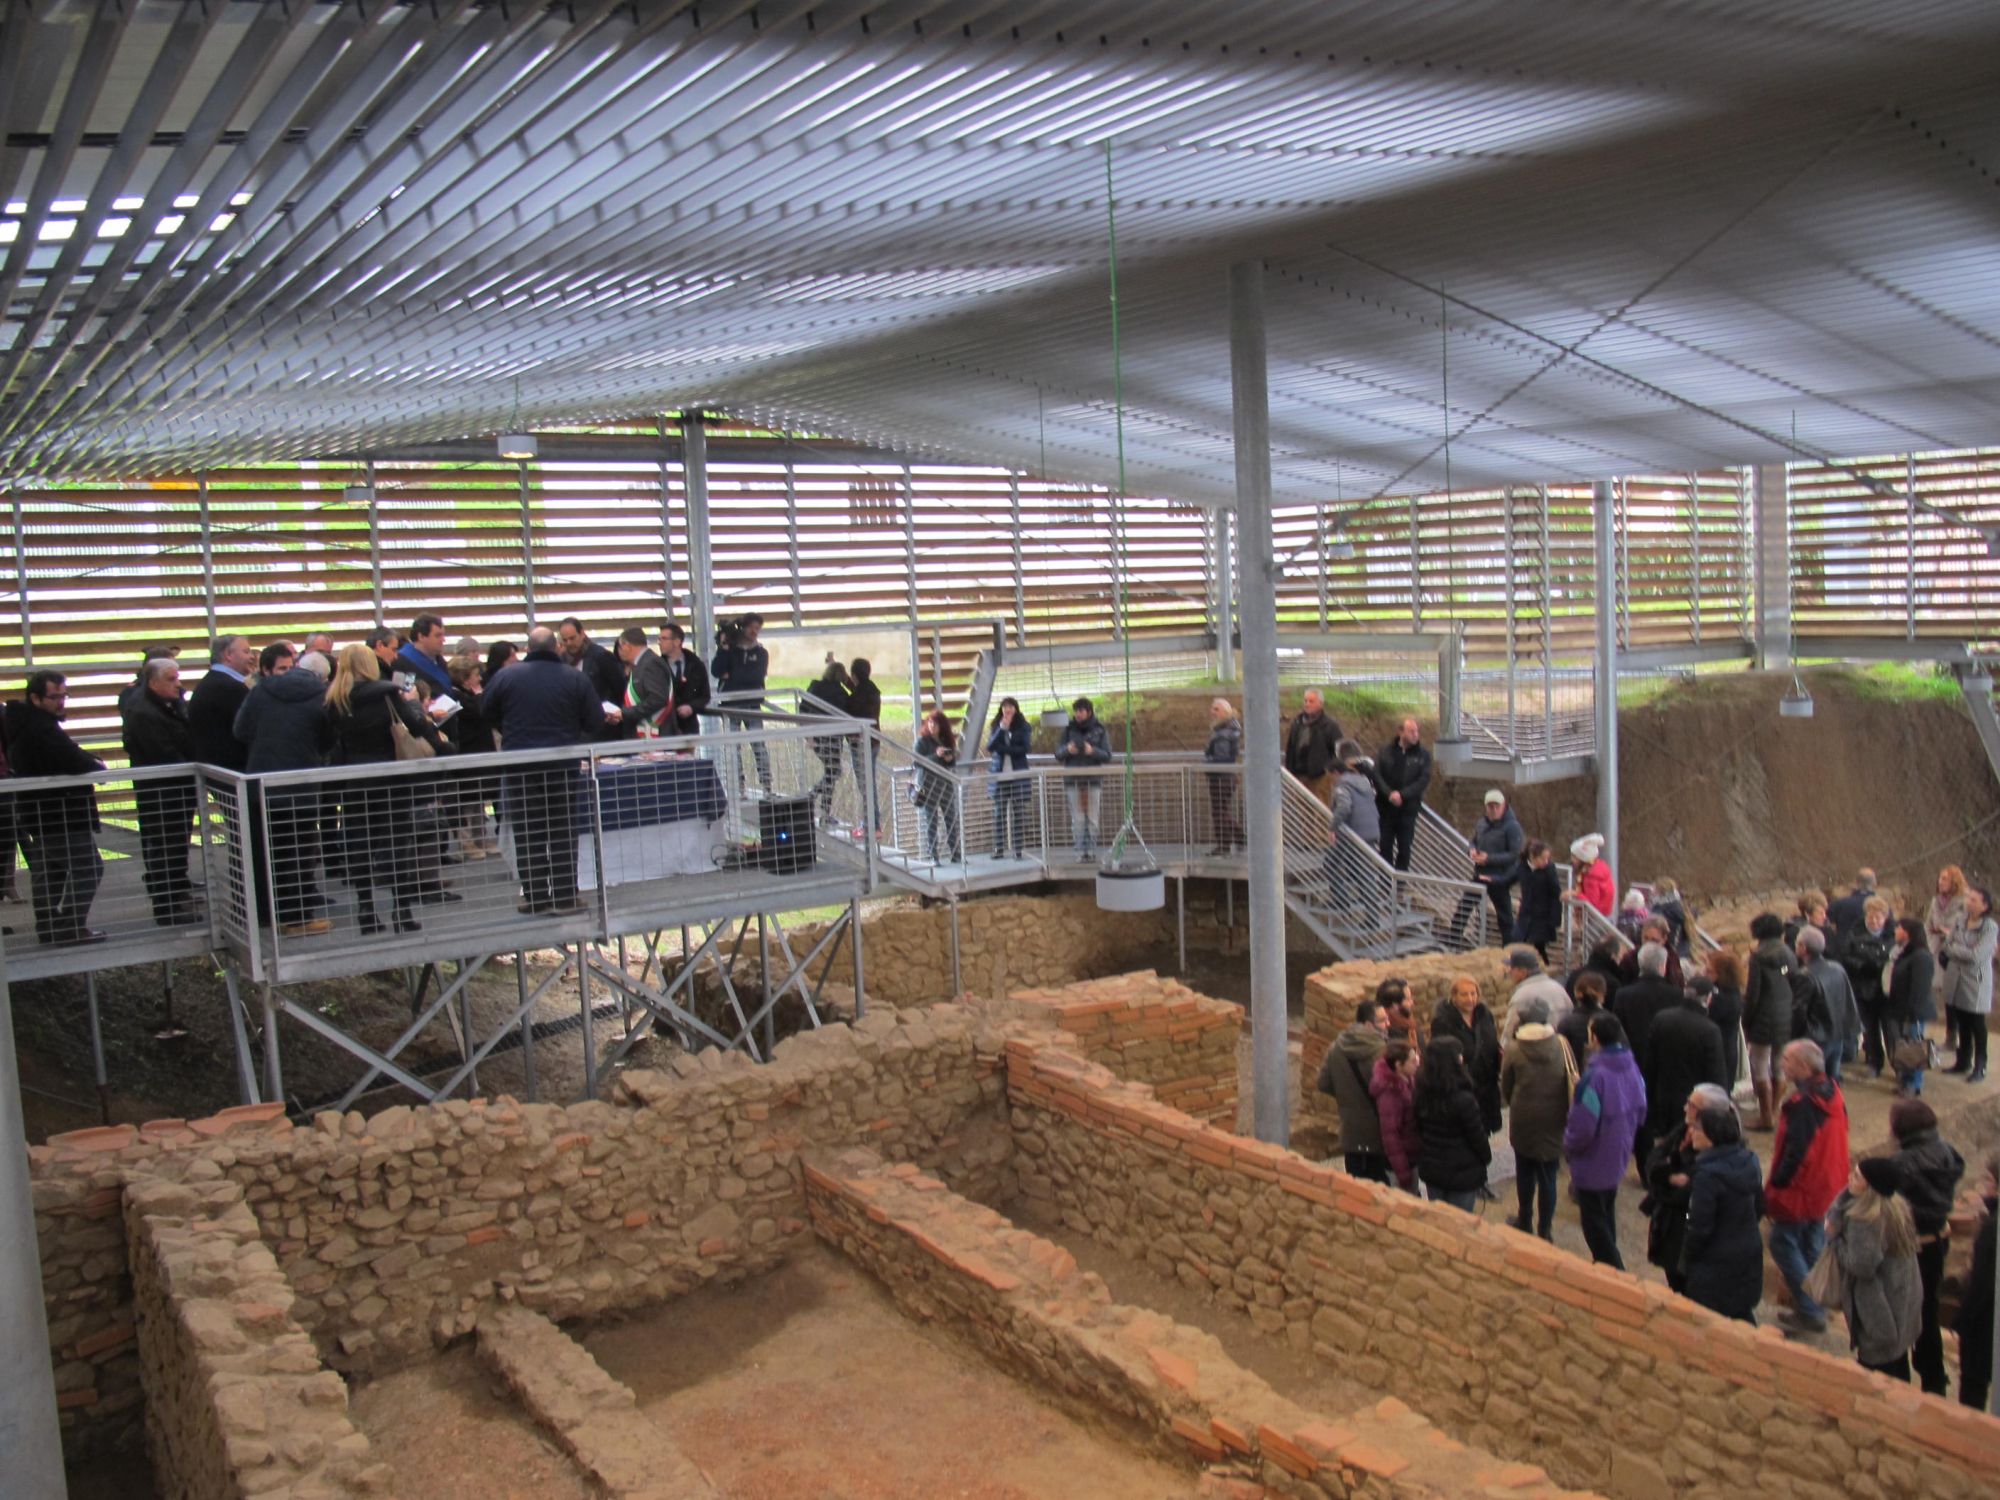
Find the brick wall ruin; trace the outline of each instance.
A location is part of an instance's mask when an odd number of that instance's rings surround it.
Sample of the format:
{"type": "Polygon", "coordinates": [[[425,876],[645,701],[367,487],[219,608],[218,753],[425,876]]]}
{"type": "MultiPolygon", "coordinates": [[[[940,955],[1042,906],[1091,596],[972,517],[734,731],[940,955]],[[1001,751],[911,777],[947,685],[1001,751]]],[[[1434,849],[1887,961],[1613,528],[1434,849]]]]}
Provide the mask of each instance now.
{"type": "Polygon", "coordinates": [[[1245,1017],[1240,1006],[1206,997],[1182,984],[1149,970],[1050,989],[1017,990],[996,1011],[1056,1030],[1084,1056],[1107,1067],[1117,1078],[1150,1084],[1158,1098],[1191,1115],[1227,1129],[1235,1125],[1238,1099],[1237,1054],[1245,1017]]]}
{"type": "Polygon", "coordinates": [[[660,1302],[717,1278],[740,1279],[775,1265],[807,1220],[792,1161],[801,1145],[863,1142],[890,1159],[918,1162],[981,1200],[1011,1194],[1011,1148],[995,1041],[976,1045],[983,1017],[950,1005],[929,1012],[886,1013],[786,1040],[767,1066],[713,1051],[676,1058],[671,1071],[620,1074],[612,1100],[559,1107],[498,1100],[388,1109],[370,1119],[326,1114],[296,1130],[270,1109],[231,1112],[217,1121],[84,1131],[34,1150],[37,1220],[66,1439],[73,1447],[130,1438],[140,1399],[128,1241],[118,1216],[119,1191],[128,1178],[218,1178],[236,1185],[295,1297],[292,1314],[335,1367],[361,1371],[393,1363],[474,1328],[483,1309],[510,1300],[561,1318],[660,1302]]]}
{"type": "Polygon", "coordinates": [[[1088,1062],[1044,1045],[1008,1043],[1008,1077],[1022,1192],[1052,1202],[1066,1223],[1248,1315],[1263,1332],[1311,1350],[1350,1377],[1399,1394],[1467,1439],[1501,1454],[1542,1463],[1560,1482],[1648,1500],[1689,1486],[1703,1493],[1760,1492],[1780,1481],[1826,1495],[1917,1494],[1955,1500],[1988,1493],[2000,1459],[2000,1423],[1765,1330],[1728,1321],[1665,1290],[1464,1214],[1207,1127],[1088,1062]],[[1604,1428],[1606,1412],[1623,1414],[1612,1437],[1604,1428]]]}
{"type": "Polygon", "coordinates": [[[311,1341],[289,1314],[294,1299],[235,1183],[213,1179],[178,1183],[137,1180],[124,1195],[124,1222],[129,1243],[138,1355],[147,1394],[146,1435],[158,1487],[165,1496],[226,1497],[251,1495],[341,1500],[387,1494],[389,1475],[347,1417],[347,1385],[324,1367],[311,1341]]]}
{"type": "Polygon", "coordinates": [[[1325,1054],[1334,1039],[1353,1022],[1359,1002],[1372,999],[1382,981],[1401,977],[1408,984],[1418,1024],[1425,1027],[1439,1000],[1447,998],[1452,982],[1462,974],[1478,980],[1482,997],[1497,1019],[1503,1013],[1511,987],[1505,977],[1503,949],[1483,948],[1464,953],[1429,954],[1387,961],[1367,960],[1335,963],[1308,975],[1304,983],[1300,1086],[1295,1103],[1295,1121],[1306,1130],[1325,1131],[1329,1143],[1337,1138],[1338,1118],[1333,1099],[1318,1092],[1314,1085],[1325,1054]]]}
{"type": "Polygon", "coordinates": [[[908,1164],[890,1167],[864,1150],[808,1156],[805,1167],[809,1207],[819,1232],[879,1279],[907,1312],[967,1338],[1042,1393],[1095,1421],[1111,1419],[1133,1439],[1172,1458],[1235,1470],[1249,1481],[1248,1492],[1336,1500],[1359,1497],[1455,1496],[1490,1491],[1531,1500],[1563,1494],[1538,1467],[1504,1463],[1457,1445],[1394,1399],[1335,1417],[1307,1411],[1231,1360],[1217,1339],[1157,1312],[1115,1303],[1101,1278],[1081,1272],[1069,1252],[960,1197],[908,1164]]]}

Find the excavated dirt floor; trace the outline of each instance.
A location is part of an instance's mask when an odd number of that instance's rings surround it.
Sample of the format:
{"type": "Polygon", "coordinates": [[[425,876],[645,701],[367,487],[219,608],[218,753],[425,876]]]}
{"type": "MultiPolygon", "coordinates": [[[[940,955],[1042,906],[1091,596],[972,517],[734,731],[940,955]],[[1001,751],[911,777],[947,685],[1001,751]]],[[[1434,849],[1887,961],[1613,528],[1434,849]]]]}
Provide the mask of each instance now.
{"type": "Polygon", "coordinates": [[[731,1289],[709,1290],[588,1335],[584,1344],[608,1372],[636,1392],[643,1419],[655,1423],[733,1500],[789,1500],[808,1495],[840,1496],[842,1500],[903,1500],[912,1496],[996,1500],[1071,1494],[1105,1500],[1171,1500],[1196,1493],[1194,1474],[1142,1455],[1123,1439],[1087,1426],[1039,1400],[1029,1387],[999,1372],[974,1350],[906,1318],[870,1279],[824,1247],[814,1246],[775,1271],[731,1289]]]}

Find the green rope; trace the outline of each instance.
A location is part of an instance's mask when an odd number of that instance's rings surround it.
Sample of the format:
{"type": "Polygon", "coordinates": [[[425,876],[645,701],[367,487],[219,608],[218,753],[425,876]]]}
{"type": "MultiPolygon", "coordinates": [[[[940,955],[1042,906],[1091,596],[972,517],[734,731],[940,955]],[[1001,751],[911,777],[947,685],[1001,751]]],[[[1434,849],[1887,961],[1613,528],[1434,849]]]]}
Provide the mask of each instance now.
{"type": "Polygon", "coordinates": [[[1123,821],[1110,853],[1114,864],[1122,860],[1126,835],[1133,816],[1136,773],[1133,746],[1133,724],[1127,544],[1124,528],[1119,522],[1119,510],[1126,495],[1127,484],[1122,393],[1122,358],[1115,222],[1115,187],[1112,142],[1107,139],[1104,145],[1107,209],[1117,474],[1117,488],[1113,498],[1114,552],[1123,650],[1125,753],[1124,758],[1123,821]]]}

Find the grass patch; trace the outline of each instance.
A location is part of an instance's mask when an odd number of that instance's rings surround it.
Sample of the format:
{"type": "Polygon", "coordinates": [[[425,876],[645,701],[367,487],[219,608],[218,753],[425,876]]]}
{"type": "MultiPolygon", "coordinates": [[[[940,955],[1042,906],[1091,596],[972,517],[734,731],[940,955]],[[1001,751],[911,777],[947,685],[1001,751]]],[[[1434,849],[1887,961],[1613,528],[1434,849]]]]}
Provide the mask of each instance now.
{"type": "Polygon", "coordinates": [[[1862,701],[1899,703],[1921,701],[1957,702],[1963,696],[1957,680],[1948,670],[1934,664],[1883,662],[1844,670],[1840,673],[1855,698],[1862,701]]]}

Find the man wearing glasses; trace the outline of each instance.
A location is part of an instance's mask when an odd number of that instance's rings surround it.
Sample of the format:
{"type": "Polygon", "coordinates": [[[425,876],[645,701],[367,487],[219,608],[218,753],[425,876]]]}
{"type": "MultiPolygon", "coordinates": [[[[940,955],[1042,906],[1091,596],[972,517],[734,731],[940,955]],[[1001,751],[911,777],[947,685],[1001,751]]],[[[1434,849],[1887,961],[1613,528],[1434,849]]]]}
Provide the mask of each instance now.
{"type": "MultiPolygon", "coordinates": [[[[102,860],[95,843],[99,822],[94,788],[89,785],[23,793],[19,797],[18,826],[30,873],[31,899],[39,942],[55,945],[101,942],[105,935],[85,925],[102,876],[102,860]]],[[[25,701],[6,704],[4,722],[7,755],[14,776],[21,778],[87,775],[105,770],[104,763],[81,748],[61,726],[68,698],[65,675],[42,669],[28,678],[25,701]]]]}

